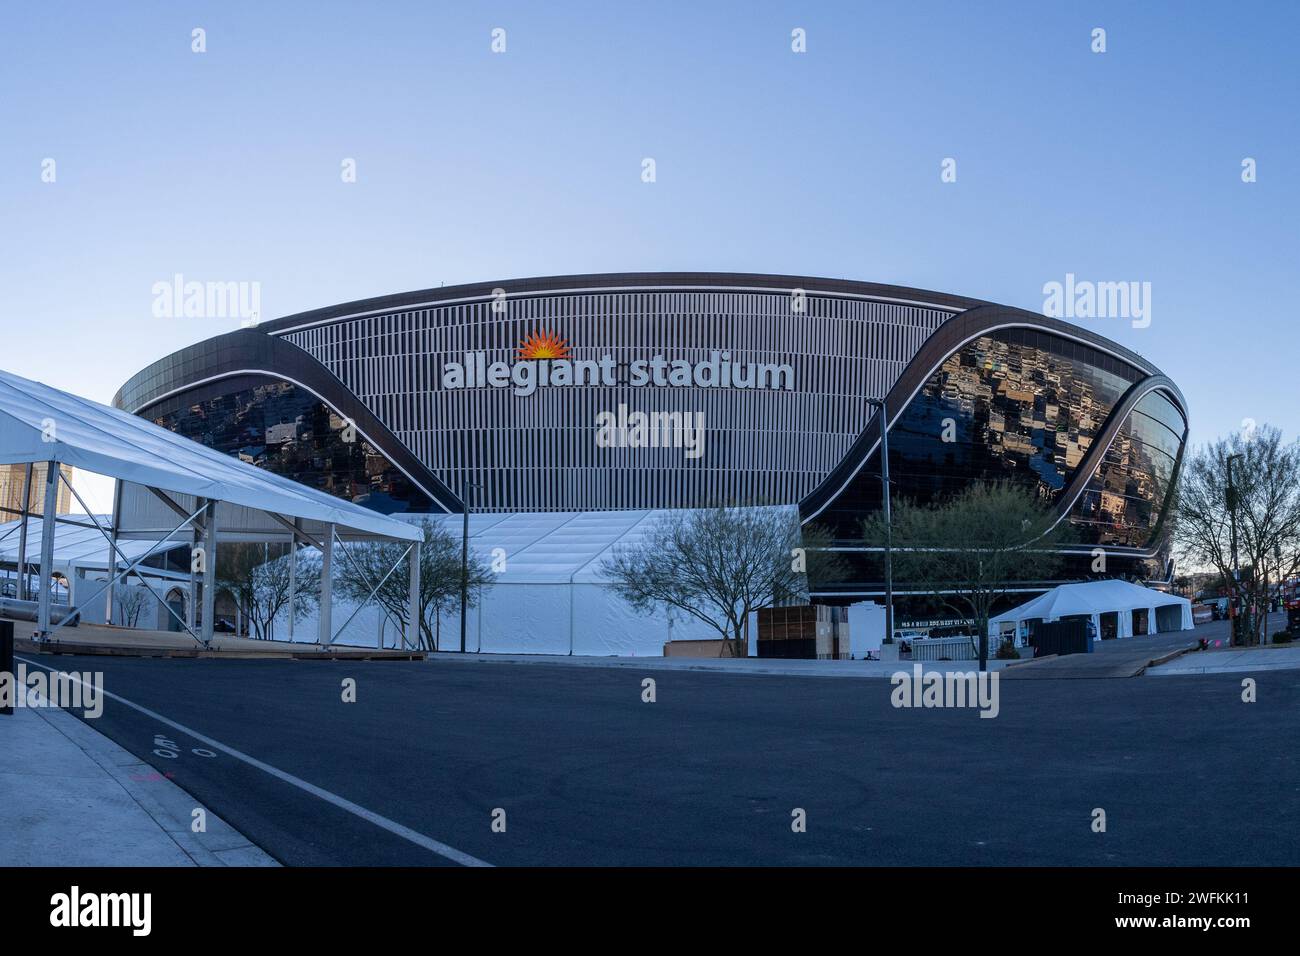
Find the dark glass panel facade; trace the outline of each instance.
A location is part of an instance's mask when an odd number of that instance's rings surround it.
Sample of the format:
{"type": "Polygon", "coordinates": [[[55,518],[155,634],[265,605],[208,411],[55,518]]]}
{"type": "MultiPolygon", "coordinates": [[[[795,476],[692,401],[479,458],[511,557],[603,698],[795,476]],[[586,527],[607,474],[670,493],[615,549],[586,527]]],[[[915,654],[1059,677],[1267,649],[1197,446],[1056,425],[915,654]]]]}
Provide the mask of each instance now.
{"type": "MultiPolygon", "coordinates": [[[[927,381],[895,421],[889,432],[891,481],[896,493],[923,503],[954,495],[976,481],[1012,480],[1022,483],[1048,502],[1054,502],[1075,473],[1120,397],[1142,376],[1137,370],[1107,354],[1038,329],[1005,329],[979,337],[951,355],[927,381]]],[[[880,467],[878,450],[824,515],[838,539],[848,542],[858,537],[860,516],[880,508],[880,467]]]]}
{"type": "Polygon", "coordinates": [[[352,441],[346,440],[345,419],[310,392],[292,384],[262,376],[245,376],[226,380],[157,403],[141,413],[155,423],[199,443],[330,494],[386,514],[442,511],[381,453],[357,433],[352,441]]]}
{"type": "MultiPolygon", "coordinates": [[[[1088,550],[1066,552],[1061,563],[1050,577],[1016,582],[1018,588],[1046,590],[1066,581],[1083,581],[1116,578],[1151,581],[1168,580],[1168,556],[1162,553],[1152,556],[1118,553],[1108,555],[1104,572],[1096,571],[1095,558],[1088,550]]],[[[847,569],[838,580],[820,582],[812,591],[833,602],[846,601],[841,595],[884,595],[885,585],[883,556],[878,552],[844,552],[840,555],[847,569]]],[[[900,579],[896,573],[894,583],[896,604],[901,609],[922,598],[912,591],[907,581],[900,579]]],[[[1022,603],[1029,596],[1023,591],[1015,591],[1012,604],[1022,603]]]]}
{"type": "Polygon", "coordinates": [[[1186,431],[1186,423],[1178,409],[1158,391],[1141,398],[1123,424],[1072,511],[1070,518],[1085,543],[1115,546],[1144,547],[1151,544],[1173,476],[1186,431]]]}

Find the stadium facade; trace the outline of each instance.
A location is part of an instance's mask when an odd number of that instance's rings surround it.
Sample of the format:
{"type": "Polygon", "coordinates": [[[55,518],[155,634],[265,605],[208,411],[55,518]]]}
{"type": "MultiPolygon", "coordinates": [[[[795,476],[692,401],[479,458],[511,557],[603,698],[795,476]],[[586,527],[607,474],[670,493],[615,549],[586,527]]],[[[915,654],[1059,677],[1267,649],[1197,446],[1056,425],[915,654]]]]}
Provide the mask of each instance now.
{"type": "MultiPolygon", "coordinates": [[[[925,501],[976,482],[1005,479],[1023,482],[1075,528],[1063,578],[1091,577],[1098,547],[1107,554],[1107,574],[1159,582],[1169,577],[1161,527],[1187,435],[1187,406],[1177,386],[1147,360],[1093,332],[1039,314],[958,296],[854,281],[752,274],[656,273],[551,277],[449,287],[364,300],[295,315],[200,342],[148,366],[124,384],[114,403],[205,444],[386,513],[460,513],[466,496],[474,513],[578,513],[694,508],[723,502],[797,505],[805,521],[818,521],[845,549],[860,545],[860,520],[880,507],[880,420],[867,400],[885,398],[889,412],[890,472],[896,494],[925,501]],[[602,431],[624,436],[639,413],[657,436],[660,424],[699,425],[696,446],[601,440],[602,431]]],[[[859,560],[851,580],[827,590],[823,598],[843,601],[882,590],[873,561],[859,560]]]]}

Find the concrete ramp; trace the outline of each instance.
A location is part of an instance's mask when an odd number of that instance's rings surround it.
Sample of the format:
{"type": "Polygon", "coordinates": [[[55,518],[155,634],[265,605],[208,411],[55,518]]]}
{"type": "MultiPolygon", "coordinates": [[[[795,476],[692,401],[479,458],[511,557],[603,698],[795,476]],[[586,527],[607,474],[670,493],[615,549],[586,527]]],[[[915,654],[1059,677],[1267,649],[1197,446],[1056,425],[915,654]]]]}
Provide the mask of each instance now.
{"type": "Polygon", "coordinates": [[[1198,646],[1198,635],[1191,631],[1182,631],[1164,635],[1144,636],[1095,643],[1093,652],[1040,659],[1009,667],[1002,674],[1002,679],[1095,679],[1126,678],[1140,676],[1148,666],[1170,660],[1198,646]]]}

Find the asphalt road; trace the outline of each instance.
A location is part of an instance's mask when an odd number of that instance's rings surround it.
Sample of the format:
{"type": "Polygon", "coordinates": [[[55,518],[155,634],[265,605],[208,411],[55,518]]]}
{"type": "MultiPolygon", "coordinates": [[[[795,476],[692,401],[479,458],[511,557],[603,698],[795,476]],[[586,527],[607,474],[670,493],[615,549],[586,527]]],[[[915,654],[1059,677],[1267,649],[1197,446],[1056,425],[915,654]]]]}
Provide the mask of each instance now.
{"type": "Polygon", "coordinates": [[[166,774],[281,862],[291,865],[456,865],[444,855],[392,830],[402,828],[494,865],[862,864],[875,865],[1183,865],[1300,864],[1300,759],[1294,738],[1300,710],[1300,670],[1260,673],[1257,703],[1241,702],[1241,676],[1003,682],[997,719],[980,719],[974,710],[893,708],[888,680],[781,677],[524,664],[175,660],[61,656],[38,659],[66,670],[103,671],[106,690],[316,787],[312,793],[110,698],[93,726],[166,774]],[[655,678],[657,702],[642,703],[642,676],[655,678]],[[157,733],[177,745],[172,759],[155,754],[157,733]],[[806,810],[807,833],[791,832],[792,809],[806,810]],[[341,702],[343,679],[357,681],[357,702],[341,702]],[[1092,832],[1094,807],[1106,810],[1106,833],[1092,832]],[[491,830],[495,808],[505,810],[506,832],[491,830]]]}

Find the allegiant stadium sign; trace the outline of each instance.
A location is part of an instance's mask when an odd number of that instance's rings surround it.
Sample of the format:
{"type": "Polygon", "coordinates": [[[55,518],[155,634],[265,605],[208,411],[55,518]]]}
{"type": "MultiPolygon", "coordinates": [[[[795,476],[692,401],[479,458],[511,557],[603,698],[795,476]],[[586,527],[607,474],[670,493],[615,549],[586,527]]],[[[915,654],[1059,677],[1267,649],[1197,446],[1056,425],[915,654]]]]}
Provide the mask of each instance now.
{"type": "Polygon", "coordinates": [[[635,387],[685,387],[794,390],[794,370],[792,365],[733,361],[730,351],[713,350],[708,359],[698,362],[667,358],[661,354],[632,360],[627,364],[625,377],[616,359],[608,354],[592,360],[570,359],[564,340],[534,335],[522,342],[516,362],[488,361],[487,352],[481,351],[464,353],[463,361],[447,361],[442,365],[441,384],[443,389],[486,388],[510,388],[519,396],[531,395],[540,387],[612,386],[626,384],[635,387]]]}

